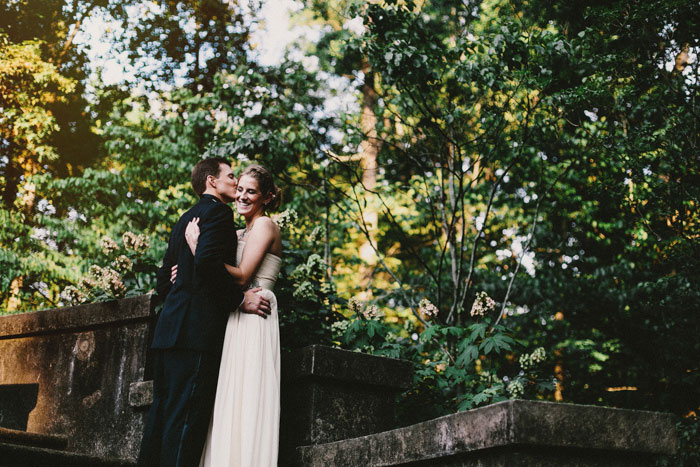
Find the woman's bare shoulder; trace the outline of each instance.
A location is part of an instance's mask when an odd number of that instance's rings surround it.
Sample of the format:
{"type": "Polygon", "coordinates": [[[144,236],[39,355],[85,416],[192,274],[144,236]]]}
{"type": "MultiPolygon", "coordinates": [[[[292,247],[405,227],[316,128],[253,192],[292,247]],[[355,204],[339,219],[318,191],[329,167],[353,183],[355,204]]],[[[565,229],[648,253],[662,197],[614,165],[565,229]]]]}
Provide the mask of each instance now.
{"type": "Polygon", "coordinates": [[[254,228],[259,227],[262,231],[262,229],[267,230],[271,230],[272,232],[279,233],[279,228],[275,222],[271,218],[267,216],[262,216],[257,219],[253,227],[254,228]]]}

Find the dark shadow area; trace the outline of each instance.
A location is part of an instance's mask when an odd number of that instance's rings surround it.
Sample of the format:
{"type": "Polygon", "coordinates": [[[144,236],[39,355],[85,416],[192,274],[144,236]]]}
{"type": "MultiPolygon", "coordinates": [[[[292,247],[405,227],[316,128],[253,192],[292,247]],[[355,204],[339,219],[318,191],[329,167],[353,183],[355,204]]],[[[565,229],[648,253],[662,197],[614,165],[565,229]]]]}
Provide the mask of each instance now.
{"type": "Polygon", "coordinates": [[[14,384],[0,385],[0,427],[17,430],[26,431],[27,427],[29,413],[35,408],[37,402],[39,385],[35,382],[30,384],[14,384]]]}

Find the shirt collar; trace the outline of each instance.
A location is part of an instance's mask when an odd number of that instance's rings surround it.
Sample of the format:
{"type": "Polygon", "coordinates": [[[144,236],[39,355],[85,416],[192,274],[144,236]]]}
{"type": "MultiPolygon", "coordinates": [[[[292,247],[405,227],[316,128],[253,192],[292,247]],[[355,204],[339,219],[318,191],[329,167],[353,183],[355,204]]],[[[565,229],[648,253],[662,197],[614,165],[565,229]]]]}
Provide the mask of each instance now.
{"type": "Polygon", "coordinates": [[[219,203],[222,201],[213,195],[204,193],[206,194],[204,194],[201,195],[200,199],[204,199],[213,201],[214,202],[219,203]]]}

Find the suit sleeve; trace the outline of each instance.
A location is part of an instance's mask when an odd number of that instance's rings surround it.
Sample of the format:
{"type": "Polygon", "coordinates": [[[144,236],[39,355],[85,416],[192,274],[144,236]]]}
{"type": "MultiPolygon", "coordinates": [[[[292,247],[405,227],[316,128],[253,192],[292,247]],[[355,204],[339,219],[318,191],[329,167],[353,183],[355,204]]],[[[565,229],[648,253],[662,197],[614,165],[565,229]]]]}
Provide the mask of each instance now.
{"type": "Polygon", "coordinates": [[[226,246],[230,245],[231,235],[235,235],[235,228],[230,208],[224,205],[217,205],[206,219],[202,219],[200,227],[200,233],[194,259],[194,274],[198,283],[205,283],[209,289],[224,291],[227,298],[236,306],[242,301],[243,295],[240,288],[233,280],[225,268],[226,246]]]}
{"type": "Polygon", "coordinates": [[[157,280],[156,285],[156,303],[160,303],[164,302],[167,295],[171,289],[172,285],[170,280],[171,274],[171,268],[178,262],[175,254],[173,242],[173,231],[171,234],[162,265],[157,271],[156,276],[157,280]]]}

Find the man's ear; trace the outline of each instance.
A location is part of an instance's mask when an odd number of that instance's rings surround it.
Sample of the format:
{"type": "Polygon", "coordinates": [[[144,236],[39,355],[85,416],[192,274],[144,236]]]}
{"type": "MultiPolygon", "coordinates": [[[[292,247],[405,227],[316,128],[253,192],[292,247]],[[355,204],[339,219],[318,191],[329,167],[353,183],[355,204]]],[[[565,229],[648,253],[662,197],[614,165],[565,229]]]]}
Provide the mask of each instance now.
{"type": "Polygon", "coordinates": [[[216,182],[216,178],[212,175],[208,175],[206,179],[206,186],[208,187],[215,188],[216,182]]]}

